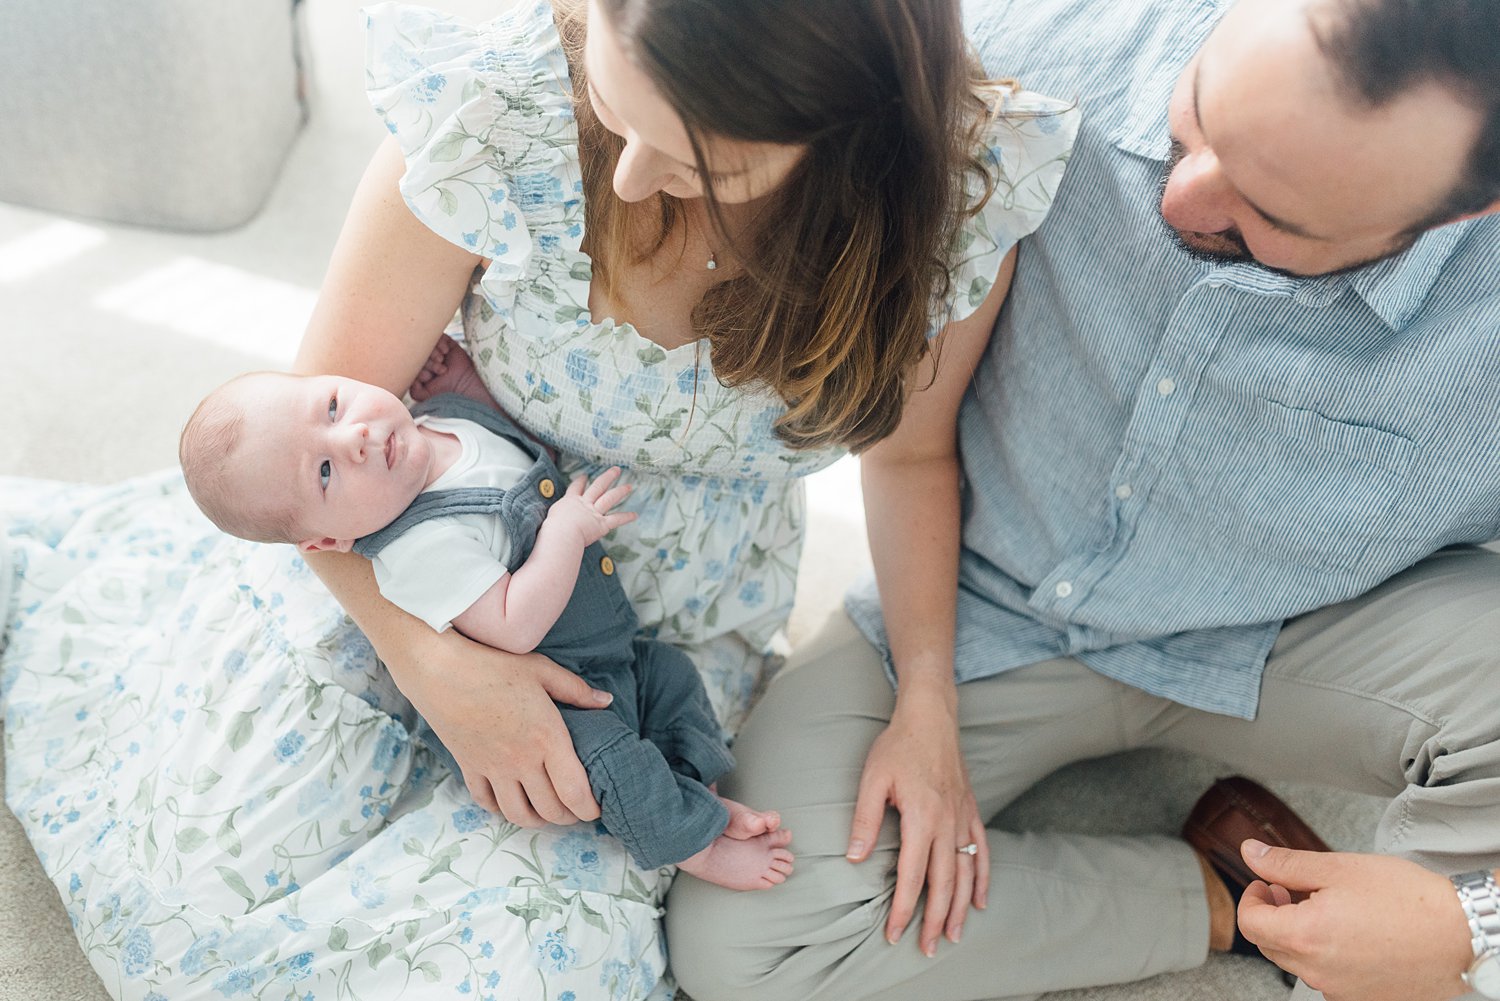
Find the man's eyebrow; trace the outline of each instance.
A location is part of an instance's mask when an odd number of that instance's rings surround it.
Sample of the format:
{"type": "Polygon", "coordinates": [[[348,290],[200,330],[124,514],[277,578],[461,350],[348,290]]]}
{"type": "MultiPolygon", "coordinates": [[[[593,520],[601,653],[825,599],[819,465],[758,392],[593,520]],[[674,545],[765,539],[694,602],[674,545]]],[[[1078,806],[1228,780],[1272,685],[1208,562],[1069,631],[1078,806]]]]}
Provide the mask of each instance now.
{"type": "MultiPolygon", "coordinates": [[[[1284,232],[1306,239],[1323,242],[1327,242],[1327,238],[1315,235],[1296,223],[1283,219],[1264,210],[1235,189],[1243,202],[1254,212],[1272,226],[1284,232]]],[[[1201,55],[1194,66],[1194,77],[1191,92],[1191,110],[1196,129],[1200,136],[1211,147],[1203,128],[1199,108],[1199,96],[1201,85],[1201,55]]]]}

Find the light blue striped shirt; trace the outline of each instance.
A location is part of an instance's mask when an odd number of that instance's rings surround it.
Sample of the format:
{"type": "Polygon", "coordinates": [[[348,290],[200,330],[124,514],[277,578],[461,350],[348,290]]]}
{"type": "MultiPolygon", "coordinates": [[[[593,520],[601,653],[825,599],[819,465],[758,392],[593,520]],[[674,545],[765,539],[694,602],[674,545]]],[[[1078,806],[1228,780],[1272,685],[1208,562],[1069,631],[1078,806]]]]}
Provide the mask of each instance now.
{"type": "MultiPolygon", "coordinates": [[[[1342,275],[1293,280],[1246,265],[1202,264],[1174,245],[1158,215],[1159,182],[1169,146],[1167,107],[1174,81],[1228,4],[1196,0],[986,0],[969,10],[970,31],[992,73],[1018,76],[1028,88],[1079,101],[1084,123],[1051,215],[1021,248],[1014,288],[961,413],[960,436],[966,479],[955,673],[963,682],[1054,657],[1073,656],[1100,673],[1183,704],[1249,719],[1255,714],[1264,662],[1284,619],[1356,596],[1443,546],[1500,537],[1500,221],[1493,217],[1435,229],[1399,257],[1342,275]]],[[[873,584],[851,593],[849,611],[879,647],[885,643],[873,584]]]]}

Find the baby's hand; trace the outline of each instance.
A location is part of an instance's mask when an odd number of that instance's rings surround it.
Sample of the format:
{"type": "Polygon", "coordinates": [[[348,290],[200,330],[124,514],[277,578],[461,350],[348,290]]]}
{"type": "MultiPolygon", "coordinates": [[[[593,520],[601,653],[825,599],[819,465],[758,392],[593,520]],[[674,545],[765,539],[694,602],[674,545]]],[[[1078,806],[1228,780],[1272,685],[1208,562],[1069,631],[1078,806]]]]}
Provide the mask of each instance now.
{"type": "Polygon", "coordinates": [[[621,474],[620,467],[610,467],[590,483],[584,475],[573,479],[565,493],[549,510],[546,521],[578,532],[584,546],[596,542],[615,528],[635,520],[637,516],[634,512],[611,513],[612,509],[624,500],[632,490],[629,484],[616,484],[621,474]]]}
{"type": "Polygon", "coordinates": [[[478,375],[471,358],[452,338],[444,335],[439,337],[428,359],[408,391],[414,400],[420,402],[444,393],[456,393],[476,400],[489,401],[489,395],[478,375]]]}

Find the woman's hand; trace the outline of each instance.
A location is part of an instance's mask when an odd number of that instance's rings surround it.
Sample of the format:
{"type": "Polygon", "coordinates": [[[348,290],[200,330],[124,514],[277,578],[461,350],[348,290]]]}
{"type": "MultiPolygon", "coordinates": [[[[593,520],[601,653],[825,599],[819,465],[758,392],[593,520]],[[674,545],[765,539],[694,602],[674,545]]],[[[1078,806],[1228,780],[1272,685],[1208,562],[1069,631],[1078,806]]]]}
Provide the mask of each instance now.
{"type": "Polygon", "coordinates": [[[450,630],[418,652],[420,668],[400,673],[407,681],[404,691],[457,759],[467,786],[477,804],[522,827],[538,827],[550,823],[566,825],[596,819],[601,813],[554,700],[588,710],[607,707],[612,696],[592,688],[582,679],[539,654],[511,655],[469,640],[450,630]]]}
{"type": "Polygon", "coordinates": [[[988,842],[957,739],[956,700],[951,681],[946,687],[903,688],[888,728],[874,742],[867,757],[859,789],[847,857],[856,863],[870,856],[888,803],[900,813],[900,843],[895,891],[885,937],[894,944],[901,937],[911,919],[924,884],[929,892],[918,945],[926,955],[934,956],[940,933],[958,943],[970,903],[982,909],[986,904],[989,880],[988,842]],[[977,854],[971,855],[955,850],[969,843],[977,844],[977,854]]]}

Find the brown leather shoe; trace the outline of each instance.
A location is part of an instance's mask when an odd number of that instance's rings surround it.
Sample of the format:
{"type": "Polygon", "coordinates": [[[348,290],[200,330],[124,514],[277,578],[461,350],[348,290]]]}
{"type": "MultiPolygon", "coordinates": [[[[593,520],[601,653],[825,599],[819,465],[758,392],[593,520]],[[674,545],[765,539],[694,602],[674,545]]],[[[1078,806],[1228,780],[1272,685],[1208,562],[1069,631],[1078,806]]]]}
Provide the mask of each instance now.
{"type": "MultiPolygon", "coordinates": [[[[1196,803],[1184,825],[1182,835],[1191,847],[1207,858],[1212,868],[1225,884],[1237,907],[1247,885],[1258,878],[1242,859],[1239,845],[1252,837],[1272,846],[1314,851],[1330,851],[1325,842],[1282,801],[1257,783],[1241,775],[1218,780],[1196,803]]],[[[1264,958],[1259,949],[1242,936],[1237,926],[1231,952],[1264,958]]]]}

